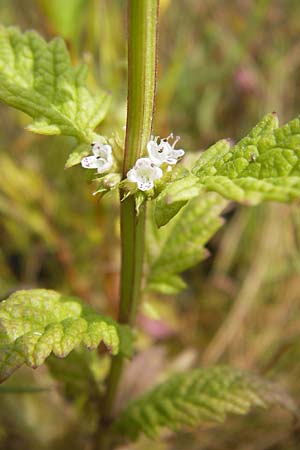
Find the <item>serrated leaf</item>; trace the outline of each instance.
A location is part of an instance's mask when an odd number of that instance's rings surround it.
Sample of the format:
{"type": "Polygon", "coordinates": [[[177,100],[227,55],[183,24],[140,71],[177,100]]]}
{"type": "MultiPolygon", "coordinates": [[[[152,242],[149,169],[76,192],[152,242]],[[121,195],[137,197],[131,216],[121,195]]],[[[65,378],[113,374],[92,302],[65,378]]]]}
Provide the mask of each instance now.
{"type": "Polygon", "coordinates": [[[49,125],[47,121],[48,120],[39,119],[41,120],[37,120],[26,126],[26,129],[34,133],[48,135],[56,135],[60,134],[60,128],[56,125],[49,125]]]}
{"type": "Polygon", "coordinates": [[[33,368],[40,366],[51,353],[58,357],[66,357],[73,349],[82,345],[90,349],[96,349],[102,341],[113,355],[130,351],[131,335],[129,328],[119,325],[110,318],[100,315],[78,298],[62,295],[54,291],[42,289],[17,291],[6,300],[0,303],[0,382],[5,379],[23,363],[33,368]]]}
{"type": "Polygon", "coordinates": [[[284,202],[300,198],[300,122],[299,118],[293,120],[282,127],[278,129],[278,120],[276,114],[269,114],[244,138],[232,148],[224,144],[219,152],[222,140],[207,150],[195,164],[192,172],[196,175],[207,190],[216,192],[229,199],[252,204],[256,204],[264,200],[272,200],[284,202]]]}
{"type": "Polygon", "coordinates": [[[252,407],[260,407],[265,408],[273,404],[278,404],[294,412],[293,402],[288,397],[272,384],[248,373],[228,367],[219,367],[197,369],[184,373],[174,375],[145,395],[133,402],[126,408],[117,422],[116,427],[120,434],[124,434],[134,439],[138,438],[140,434],[144,433],[151,438],[156,438],[164,427],[174,430],[184,427],[197,427],[209,422],[223,422],[229,413],[244,415],[248,413],[252,407]]]}
{"type": "Polygon", "coordinates": [[[190,174],[168,184],[165,188],[159,195],[156,200],[155,205],[154,215],[157,226],[160,227],[167,224],[180,210],[191,198],[198,196],[201,189],[197,178],[190,174]]]}
{"type": "Polygon", "coordinates": [[[178,274],[186,270],[204,259],[207,255],[207,251],[205,245],[223,223],[223,219],[219,216],[226,205],[227,201],[217,194],[211,193],[203,193],[196,198],[192,199],[169,224],[161,229],[149,228],[149,246],[153,247],[150,264],[151,264],[150,271],[148,278],[148,288],[154,289],[166,293],[174,293],[184,288],[184,283],[179,284],[178,274]],[[156,251],[156,256],[152,253],[156,251]]]}
{"type": "Polygon", "coordinates": [[[91,147],[84,143],[75,147],[70,154],[65,165],[66,169],[70,168],[80,163],[83,158],[88,155],[91,151],[91,147]]]}
{"type": "Polygon", "coordinates": [[[227,139],[222,139],[216,143],[211,146],[211,147],[201,154],[201,156],[194,164],[192,171],[193,173],[198,174],[201,169],[206,166],[215,161],[216,157],[221,158],[227,154],[232,146],[231,140],[227,139]]]}
{"type": "Polygon", "coordinates": [[[48,43],[38,34],[32,30],[23,34],[13,27],[6,28],[1,25],[0,30],[0,100],[8,105],[23,111],[34,119],[32,124],[28,125],[27,129],[40,134],[62,134],[76,137],[79,141],[88,143],[92,141],[93,129],[104,119],[110,100],[107,93],[99,91],[93,95],[86,87],[86,66],[72,67],[70,57],[65,44],[61,38],[56,38],[48,43]]]}

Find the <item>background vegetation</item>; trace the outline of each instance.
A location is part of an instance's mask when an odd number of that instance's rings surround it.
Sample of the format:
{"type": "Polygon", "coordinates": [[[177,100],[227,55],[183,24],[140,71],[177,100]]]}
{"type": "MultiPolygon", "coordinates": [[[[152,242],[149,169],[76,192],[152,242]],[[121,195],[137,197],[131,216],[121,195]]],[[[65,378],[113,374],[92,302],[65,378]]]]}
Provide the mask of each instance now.
{"type": "MultiPolygon", "coordinates": [[[[211,258],[184,275],[190,287],[175,298],[150,294],[139,315],[139,347],[143,351],[134,361],[124,380],[119,405],[166,376],[168,371],[222,362],[252,370],[280,382],[297,401],[300,393],[299,337],[300,281],[300,214],[298,205],[287,206],[269,203],[253,208],[231,206],[226,213],[227,223],[209,244],[211,258]]],[[[161,0],[159,76],[154,134],[167,135],[171,131],[182,136],[182,145],[190,155],[225,137],[240,139],[265,113],[275,110],[284,123],[300,113],[300,6],[298,0],[209,0],[161,0]]],[[[37,136],[23,130],[29,119],[21,113],[0,107],[0,298],[5,299],[11,291],[25,287],[46,287],[77,295],[115,316],[118,299],[119,245],[117,200],[112,194],[100,200],[92,195],[93,189],[85,172],[79,166],[65,172],[64,164],[73,142],[71,138],[37,136]]],[[[84,354],[87,366],[78,365],[74,355],[64,370],[64,362],[52,359],[48,369],[44,367],[34,371],[24,368],[13,375],[0,389],[0,450],[76,449],[84,449],[93,423],[93,403],[87,410],[87,398],[93,399],[93,390],[98,389],[107,370],[105,354],[100,362],[91,354],[84,354]],[[33,384],[44,391],[31,392],[33,384]],[[100,383],[95,387],[89,379],[97,379],[100,383]]],[[[1,22],[6,25],[16,24],[23,30],[34,27],[48,39],[58,34],[66,39],[74,62],[85,61],[90,69],[90,84],[97,83],[112,93],[112,106],[101,130],[107,134],[122,129],[125,122],[126,78],[125,2],[118,0],[30,0],[0,0],[1,22]]],[[[250,416],[231,419],[222,427],[177,434],[175,438],[168,435],[162,443],[154,445],[157,450],[178,450],[183,448],[203,450],[295,450],[299,448],[300,434],[288,415],[277,408],[270,413],[254,413],[250,416]]],[[[146,450],[155,444],[144,438],[127,450],[146,450]]]]}

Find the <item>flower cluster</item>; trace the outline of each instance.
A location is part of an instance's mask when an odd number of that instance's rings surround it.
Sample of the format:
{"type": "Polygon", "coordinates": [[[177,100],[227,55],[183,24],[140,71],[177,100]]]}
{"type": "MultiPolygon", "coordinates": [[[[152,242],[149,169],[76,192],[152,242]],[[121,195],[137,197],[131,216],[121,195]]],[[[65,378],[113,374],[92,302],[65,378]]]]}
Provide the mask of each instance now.
{"type": "Polygon", "coordinates": [[[83,168],[93,169],[97,169],[97,173],[103,173],[108,171],[111,167],[113,163],[112,150],[111,146],[107,144],[102,144],[98,142],[92,142],[92,148],[93,156],[86,157],[81,160],[81,164],[83,168]]]}
{"type": "Polygon", "coordinates": [[[151,137],[151,139],[147,145],[148,157],[139,158],[132,169],[127,172],[127,179],[131,182],[136,182],[139,190],[146,191],[152,189],[154,186],[154,181],[163,177],[163,170],[159,167],[165,164],[167,165],[167,170],[170,170],[172,165],[175,165],[183,156],[185,152],[181,149],[175,149],[175,146],[180,139],[178,136],[171,145],[169,140],[174,138],[172,133],[167,138],[161,139],[158,137],[151,137]]]}
{"type": "MultiPolygon", "coordinates": [[[[172,170],[172,166],[176,164],[183,156],[185,152],[181,149],[174,149],[180,138],[178,137],[174,138],[172,133],[166,138],[162,139],[159,137],[152,137],[147,145],[148,157],[143,157],[138,159],[133,168],[128,171],[127,176],[129,182],[136,183],[139,190],[144,191],[148,191],[154,187],[154,181],[163,177],[163,169],[172,170]],[[175,139],[171,145],[170,139],[175,139]]],[[[110,145],[97,142],[92,142],[92,149],[93,155],[86,157],[81,160],[82,167],[90,169],[97,169],[97,172],[101,174],[110,170],[113,164],[112,149],[110,145]]]]}
{"type": "Polygon", "coordinates": [[[154,180],[160,179],[163,175],[162,169],[154,164],[150,158],[144,157],[138,159],[132,169],[127,172],[127,178],[130,182],[137,183],[139,190],[146,191],[152,189],[154,185],[154,180]]]}

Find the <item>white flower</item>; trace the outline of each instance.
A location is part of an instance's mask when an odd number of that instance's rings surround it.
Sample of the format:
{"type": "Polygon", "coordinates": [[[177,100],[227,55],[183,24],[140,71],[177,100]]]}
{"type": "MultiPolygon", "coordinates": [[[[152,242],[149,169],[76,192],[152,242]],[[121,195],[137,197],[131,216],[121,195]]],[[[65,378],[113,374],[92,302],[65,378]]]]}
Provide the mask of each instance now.
{"type": "Polygon", "coordinates": [[[180,137],[176,137],[172,145],[169,143],[169,139],[174,137],[171,133],[167,138],[161,139],[158,137],[152,137],[150,141],[148,142],[147,147],[148,153],[150,158],[155,165],[159,166],[164,163],[173,165],[177,163],[179,159],[183,157],[184,153],[185,153],[183,149],[179,149],[177,150],[174,148],[178,141],[179,141],[180,137]]]}
{"type": "Polygon", "coordinates": [[[152,189],[154,186],[154,181],[161,178],[163,174],[162,170],[153,163],[150,158],[139,158],[132,169],[128,171],[127,175],[127,179],[131,182],[137,183],[139,190],[146,191],[152,189]]]}
{"type": "Polygon", "coordinates": [[[92,148],[93,156],[86,157],[81,160],[81,164],[83,168],[93,169],[97,169],[97,173],[103,173],[109,170],[113,163],[112,149],[110,145],[106,144],[102,144],[98,142],[92,142],[92,148]]]}

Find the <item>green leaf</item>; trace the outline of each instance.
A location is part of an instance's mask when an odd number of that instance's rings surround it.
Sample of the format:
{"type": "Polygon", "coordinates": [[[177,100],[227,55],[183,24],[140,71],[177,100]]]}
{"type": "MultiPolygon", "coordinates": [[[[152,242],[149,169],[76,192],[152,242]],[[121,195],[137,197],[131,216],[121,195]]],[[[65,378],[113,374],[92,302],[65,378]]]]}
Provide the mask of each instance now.
{"type": "Polygon", "coordinates": [[[201,189],[198,180],[195,176],[188,174],[181,178],[172,182],[168,183],[164,190],[159,195],[156,200],[154,215],[157,226],[160,227],[167,224],[180,210],[191,198],[198,196],[201,189]]]}
{"type": "Polygon", "coordinates": [[[169,224],[161,229],[155,228],[151,222],[147,233],[148,243],[148,253],[151,252],[150,258],[150,272],[148,278],[148,288],[157,290],[163,293],[175,293],[185,287],[184,283],[179,279],[177,275],[201,261],[207,256],[208,252],[204,246],[219,228],[223,225],[223,220],[220,215],[225,206],[227,201],[215,193],[203,193],[203,194],[191,200],[169,224]]]}
{"type": "Polygon", "coordinates": [[[8,105],[20,110],[31,116],[34,120],[27,128],[31,131],[41,134],[62,134],[76,137],[79,141],[90,143],[93,139],[93,129],[104,119],[110,100],[106,92],[99,91],[93,94],[85,86],[87,71],[85,66],[72,67],[69,54],[63,40],[57,37],[48,43],[34,31],[29,31],[23,34],[18,29],[11,27],[7,28],[0,26],[0,100],[8,105]]]}
{"type": "Polygon", "coordinates": [[[24,363],[33,368],[40,366],[51,353],[60,358],[67,356],[73,349],[82,345],[91,350],[97,348],[102,341],[114,356],[120,352],[128,354],[131,349],[131,331],[125,326],[120,326],[110,318],[100,315],[77,298],[62,295],[52,290],[36,289],[30,290],[17,291],[6,300],[0,303],[0,381],[6,379],[10,374],[24,363]]]}
{"type": "Polygon", "coordinates": [[[196,427],[209,422],[223,422],[228,414],[232,413],[242,415],[248,413],[252,407],[259,407],[266,408],[273,404],[278,404],[294,412],[295,408],[290,398],[272,384],[246,372],[227,367],[219,367],[197,369],[184,373],[173,375],[163,383],[129,405],[124,411],[116,424],[117,431],[135,440],[142,432],[151,438],[156,438],[164,427],[174,430],[187,426],[196,427]]]}
{"type": "MultiPolygon", "coordinates": [[[[214,175],[215,173],[214,164],[219,161],[226,163],[232,156],[230,152],[232,148],[232,143],[230,139],[223,139],[213,145],[201,155],[201,156],[195,163],[192,170],[194,174],[198,175],[205,172],[206,175],[214,175]]],[[[272,113],[266,115],[253,129],[248,136],[241,140],[238,145],[246,145],[250,143],[256,145],[260,137],[264,134],[271,133],[274,129],[278,128],[278,119],[276,113],[272,113]]]]}
{"type": "Polygon", "coordinates": [[[76,146],[72,151],[69,156],[65,165],[65,169],[71,168],[72,167],[80,163],[83,158],[91,153],[91,146],[84,143],[81,144],[76,146]]]}
{"type": "Polygon", "coordinates": [[[216,192],[229,199],[245,203],[256,204],[264,200],[287,201],[300,198],[300,122],[299,118],[293,120],[279,129],[277,116],[273,113],[268,115],[243,139],[231,149],[228,141],[220,141],[205,152],[195,164],[192,171],[207,190],[216,192]]]}
{"type": "Polygon", "coordinates": [[[221,158],[225,156],[229,151],[232,146],[232,142],[228,139],[224,139],[219,141],[213,145],[201,155],[201,157],[195,162],[193,167],[192,172],[198,175],[198,174],[201,170],[204,167],[208,167],[211,163],[213,164],[216,158],[221,158]]]}

